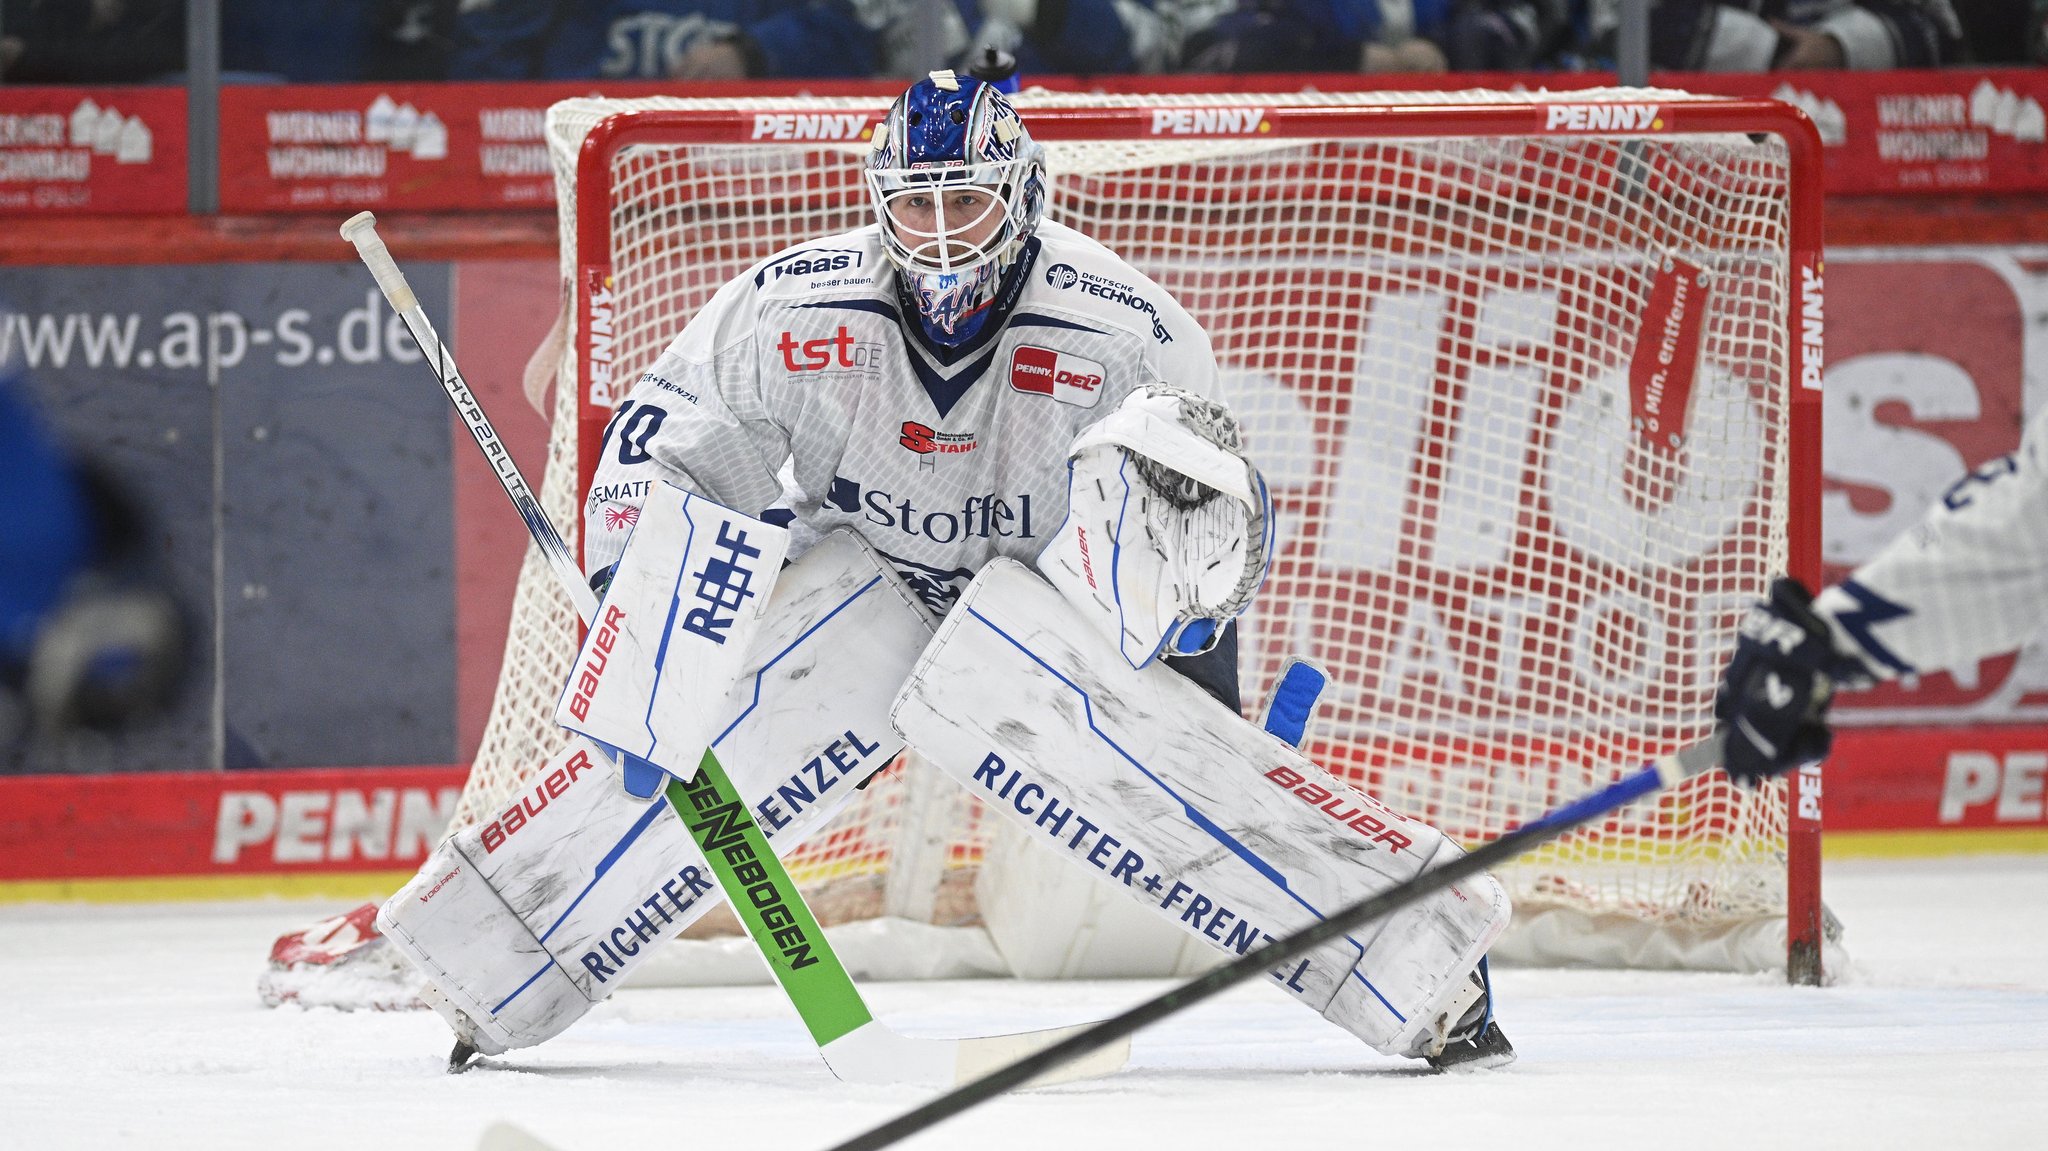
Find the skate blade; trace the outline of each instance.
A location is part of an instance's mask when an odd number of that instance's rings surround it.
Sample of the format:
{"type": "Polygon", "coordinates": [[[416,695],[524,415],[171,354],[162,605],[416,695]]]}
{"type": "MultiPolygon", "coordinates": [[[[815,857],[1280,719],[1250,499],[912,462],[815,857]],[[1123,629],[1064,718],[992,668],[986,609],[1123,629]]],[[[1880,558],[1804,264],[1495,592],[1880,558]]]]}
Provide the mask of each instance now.
{"type": "Polygon", "coordinates": [[[1438,1071],[1463,1073],[1501,1067],[1515,1062],[1517,1054],[1497,1023],[1489,1022],[1479,1036],[1472,1040],[1451,1045],[1439,1054],[1428,1059],[1429,1064],[1438,1071]]]}

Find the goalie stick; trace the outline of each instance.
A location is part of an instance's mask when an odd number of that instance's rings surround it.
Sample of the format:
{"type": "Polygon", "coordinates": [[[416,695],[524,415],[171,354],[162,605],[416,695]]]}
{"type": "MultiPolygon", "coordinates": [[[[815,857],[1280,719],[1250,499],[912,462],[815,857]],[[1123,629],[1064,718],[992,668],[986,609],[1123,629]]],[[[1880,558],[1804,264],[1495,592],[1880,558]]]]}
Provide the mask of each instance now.
{"type": "MultiPolygon", "coordinates": [[[[706,748],[696,774],[688,783],[670,776],[664,794],[698,846],[731,907],[816,1042],[829,1069],[841,1080],[854,1083],[962,1084],[1042,1047],[1090,1031],[1096,1024],[964,1039],[909,1038],[874,1020],[854,982],[712,751],[706,748]],[[757,892],[762,882],[742,883],[724,854],[709,841],[739,835],[782,898],[777,903],[812,943],[806,963],[797,964],[763,942],[772,937],[757,892]]],[[[341,235],[354,246],[392,308],[402,319],[515,506],[579,616],[587,625],[599,606],[568,547],[536,499],[376,231],[373,213],[361,212],[340,226],[341,235]]],[[[1061,1060],[1056,1071],[1035,1079],[1040,1085],[1108,1074],[1124,1066],[1129,1050],[1128,1039],[1091,1043],[1087,1056],[1061,1060]]],[[[450,1066],[458,1070],[475,1051],[459,1039],[450,1066]]]]}
{"type": "Polygon", "coordinates": [[[1125,1041],[1136,1031],[1244,982],[1252,980],[1419,898],[1514,858],[1587,822],[1719,765],[1724,735],[1718,732],[1662,757],[1605,788],[1558,809],[1443,866],[1425,872],[1386,891],[1344,907],[1318,923],[1273,942],[1051,1046],[1035,1052],[832,1147],[827,1151],[879,1151],[1059,1067],[1064,1060],[1084,1058],[1101,1045],[1125,1041]]]}

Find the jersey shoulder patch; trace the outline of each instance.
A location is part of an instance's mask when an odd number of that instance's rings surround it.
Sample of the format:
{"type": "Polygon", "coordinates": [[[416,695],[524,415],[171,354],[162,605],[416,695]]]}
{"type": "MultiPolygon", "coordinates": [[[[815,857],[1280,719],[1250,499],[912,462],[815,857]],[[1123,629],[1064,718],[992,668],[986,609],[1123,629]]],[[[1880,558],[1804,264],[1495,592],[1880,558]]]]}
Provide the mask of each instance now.
{"type": "Polygon", "coordinates": [[[875,231],[871,228],[821,239],[788,248],[756,266],[748,275],[757,294],[780,299],[805,296],[834,294],[873,289],[882,255],[875,231]]]}
{"type": "Polygon", "coordinates": [[[1164,346],[1203,338],[1194,320],[1164,288],[1100,244],[1073,231],[1048,225],[1042,228],[1043,245],[1032,273],[1035,281],[1021,307],[1057,309],[1137,333],[1153,344],[1164,346]]]}

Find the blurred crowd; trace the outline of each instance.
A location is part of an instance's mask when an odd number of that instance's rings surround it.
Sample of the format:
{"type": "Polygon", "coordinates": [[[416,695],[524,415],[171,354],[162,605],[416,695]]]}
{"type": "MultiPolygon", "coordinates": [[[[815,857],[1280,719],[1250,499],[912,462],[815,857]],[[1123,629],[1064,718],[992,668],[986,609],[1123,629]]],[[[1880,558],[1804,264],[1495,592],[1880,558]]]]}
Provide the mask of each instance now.
{"type": "MultiPolygon", "coordinates": [[[[1023,73],[1540,71],[1612,68],[1621,0],[221,0],[221,58],[229,83],[600,78],[680,79],[903,77],[976,59],[990,46],[1015,55],[1023,73]]],[[[1654,68],[1693,71],[1917,67],[2048,62],[2048,0],[1650,0],[1650,55],[1654,68]]],[[[185,0],[0,0],[0,83],[108,83],[176,80],[184,66],[185,0]]]]}

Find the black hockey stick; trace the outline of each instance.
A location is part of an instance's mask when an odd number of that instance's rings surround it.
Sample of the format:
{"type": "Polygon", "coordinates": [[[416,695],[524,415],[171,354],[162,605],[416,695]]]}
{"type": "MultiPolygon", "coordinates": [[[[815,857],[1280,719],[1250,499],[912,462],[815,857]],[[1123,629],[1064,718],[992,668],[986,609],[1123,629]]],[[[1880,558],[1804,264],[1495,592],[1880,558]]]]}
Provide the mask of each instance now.
{"type": "Polygon", "coordinates": [[[1589,821],[1719,765],[1723,737],[1718,733],[1671,753],[1595,793],[1556,810],[1441,867],[1431,869],[1391,889],[1348,906],[1309,927],[1254,950],[1244,956],[1053,1045],[953,1089],[916,1108],[828,1149],[832,1151],[877,1151],[1006,1092],[1059,1065],[1133,1033],[1238,984],[1258,978],[1324,944],[1460,880],[1506,862],[1589,821]]]}

